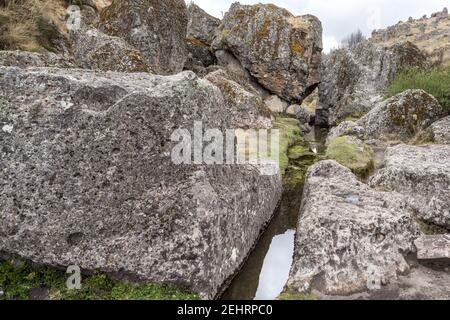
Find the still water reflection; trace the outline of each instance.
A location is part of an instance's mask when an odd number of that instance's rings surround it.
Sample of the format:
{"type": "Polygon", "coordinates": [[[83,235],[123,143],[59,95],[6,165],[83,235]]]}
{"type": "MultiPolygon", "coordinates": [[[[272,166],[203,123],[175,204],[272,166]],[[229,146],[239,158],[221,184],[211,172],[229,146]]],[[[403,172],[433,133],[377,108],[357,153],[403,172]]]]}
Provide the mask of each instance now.
{"type": "MultiPolygon", "coordinates": [[[[270,225],[259,241],[257,246],[240,272],[234,279],[227,291],[223,294],[222,299],[227,300],[232,300],[275,299],[282,291],[286,283],[292,262],[293,256],[295,232],[301,201],[303,186],[301,185],[296,190],[292,190],[285,192],[279,209],[270,225]]],[[[316,153],[321,154],[325,151],[325,146],[324,142],[327,136],[327,130],[316,127],[314,127],[309,134],[305,136],[310,145],[310,149],[316,153]]]]}
{"type": "Polygon", "coordinates": [[[287,281],[293,257],[295,230],[301,198],[302,187],[298,187],[300,188],[288,196],[292,199],[284,199],[289,195],[285,195],[280,207],[273,220],[259,241],[257,246],[240,272],[232,282],[230,286],[221,298],[225,300],[271,300],[276,298],[282,291],[287,281]]]}
{"type": "Polygon", "coordinates": [[[287,230],[284,234],[276,236],[273,238],[268,252],[265,258],[260,277],[258,288],[256,293],[255,300],[272,300],[279,296],[283,289],[286,282],[287,282],[292,261],[292,257],[294,250],[294,246],[295,230],[287,230]]]}

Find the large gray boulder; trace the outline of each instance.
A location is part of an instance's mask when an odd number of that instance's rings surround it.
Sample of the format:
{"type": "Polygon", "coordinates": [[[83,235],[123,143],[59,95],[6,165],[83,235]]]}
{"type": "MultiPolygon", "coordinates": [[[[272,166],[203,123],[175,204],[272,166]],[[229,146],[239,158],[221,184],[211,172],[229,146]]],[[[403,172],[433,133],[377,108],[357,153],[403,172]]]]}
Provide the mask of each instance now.
{"type": "MultiPolygon", "coordinates": [[[[355,135],[360,138],[367,139],[382,139],[409,142],[429,128],[433,123],[445,115],[445,110],[434,97],[422,90],[416,89],[412,90],[407,90],[393,97],[378,103],[371,111],[357,121],[344,121],[330,131],[328,139],[342,135],[355,135]]],[[[439,130],[443,131],[444,129],[437,129],[444,127],[438,123],[436,132],[439,140],[439,130]]]]}
{"type": "Polygon", "coordinates": [[[434,140],[436,143],[445,144],[450,144],[450,116],[447,117],[442,119],[436,122],[431,125],[431,130],[433,134],[434,140]]]}
{"type": "Polygon", "coordinates": [[[229,51],[219,50],[214,53],[217,60],[217,65],[220,69],[224,69],[230,77],[248,90],[265,98],[271,96],[271,93],[261,86],[245,67],[229,51]]]}
{"type": "Polygon", "coordinates": [[[99,25],[100,29],[109,35],[116,36],[123,38],[134,47],[142,52],[147,59],[152,70],[159,74],[173,74],[182,71],[187,57],[187,51],[185,39],[187,34],[188,14],[185,0],[114,0],[110,6],[106,8],[101,12],[99,25]]]}
{"type": "Polygon", "coordinates": [[[151,71],[147,60],[144,55],[121,38],[107,35],[97,29],[84,27],[79,30],[71,32],[71,42],[73,54],[80,67],[89,69],[105,71],[132,72],[147,72],[151,71]]]}
{"type": "Polygon", "coordinates": [[[189,20],[187,28],[187,38],[186,40],[188,52],[188,58],[185,64],[185,69],[192,70],[198,74],[203,75],[207,73],[206,67],[213,65],[216,61],[213,53],[210,47],[215,32],[220,24],[220,20],[210,15],[193,3],[191,3],[188,8],[189,14],[189,20]]]}
{"type": "Polygon", "coordinates": [[[428,262],[435,260],[445,260],[450,263],[450,234],[441,234],[439,235],[427,235],[421,237],[415,241],[415,245],[417,248],[417,255],[419,260],[423,260],[428,262]]]}
{"type": "Polygon", "coordinates": [[[334,161],[328,160],[317,163],[309,169],[305,185],[295,241],[294,260],[287,286],[287,290],[303,293],[313,291],[317,292],[321,295],[347,295],[358,292],[376,290],[396,279],[398,275],[408,273],[411,268],[406,259],[408,254],[415,252],[414,241],[420,234],[405,200],[400,194],[375,191],[359,181],[351,171],[334,161]]]}
{"type": "Polygon", "coordinates": [[[325,56],[322,62],[321,73],[321,83],[319,87],[320,109],[321,117],[317,120],[322,124],[333,126],[348,116],[362,115],[372,109],[375,105],[383,100],[384,92],[395,75],[401,71],[413,67],[424,67],[428,66],[427,57],[416,46],[409,42],[397,44],[391,47],[387,48],[369,41],[365,41],[350,49],[339,49],[325,56]]]}
{"type": "Polygon", "coordinates": [[[137,73],[122,73],[38,68],[30,69],[0,67],[0,251],[50,266],[63,267],[76,264],[84,270],[97,270],[138,280],[179,285],[199,294],[204,298],[213,298],[227,279],[237,271],[257,239],[263,227],[271,218],[281,194],[280,172],[271,175],[254,165],[203,165],[175,164],[170,157],[176,143],[170,138],[175,129],[185,128],[192,136],[194,121],[203,121],[203,128],[232,129],[233,115],[226,109],[219,89],[207,81],[199,79],[191,71],[168,77],[137,73]]]}
{"type": "Polygon", "coordinates": [[[204,78],[218,87],[221,91],[224,97],[225,106],[228,112],[232,114],[234,120],[232,124],[234,127],[241,128],[253,128],[251,129],[267,128],[267,129],[272,127],[271,113],[262,98],[257,93],[247,90],[242,86],[233,80],[233,78],[225,70],[218,70],[209,74],[204,78]]]}
{"type": "Polygon", "coordinates": [[[445,113],[444,109],[435,98],[424,91],[415,89],[417,90],[407,90],[395,96],[380,103],[366,115],[357,122],[359,127],[360,126],[366,130],[364,134],[367,139],[393,136],[397,139],[405,141],[411,139],[421,131],[427,128],[434,122],[442,117],[445,113]]]}
{"type": "Polygon", "coordinates": [[[50,52],[37,53],[35,52],[30,52],[15,50],[17,51],[0,51],[0,66],[13,66],[22,68],[37,67],[48,67],[71,68],[75,68],[76,66],[73,60],[63,56],[50,52]]]}
{"type": "Polygon", "coordinates": [[[231,7],[224,17],[212,45],[215,50],[225,50],[231,52],[261,85],[273,93],[290,102],[299,102],[313,91],[320,81],[319,71],[322,47],[322,29],[320,21],[315,16],[307,15],[296,17],[286,10],[271,4],[243,5],[236,2],[231,7]]]}
{"type": "Polygon", "coordinates": [[[387,149],[383,166],[370,181],[370,186],[396,191],[409,196],[409,202],[414,209],[417,216],[427,222],[450,229],[450,145],[444,145],[416,146],[406,145],[399,145],[387,149]]]}
{"type": "Polygon", "coordinates": [[[189,20],[187,28],[187,38],[196,39],[202,41],[206,43],[211,43],[213,39],[216,30],[219,26],[221,21],[205,12],[205,11],[198,6],[193,3],[191,3],[188,8],[189,16],[189,20]]]}

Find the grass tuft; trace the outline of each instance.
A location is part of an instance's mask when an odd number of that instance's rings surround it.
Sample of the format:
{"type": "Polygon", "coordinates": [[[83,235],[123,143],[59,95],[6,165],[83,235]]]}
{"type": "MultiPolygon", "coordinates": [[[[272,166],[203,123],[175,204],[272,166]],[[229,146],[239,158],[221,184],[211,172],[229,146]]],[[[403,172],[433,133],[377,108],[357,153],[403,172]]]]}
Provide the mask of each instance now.
{"type": "Polygon", "coordinates": [[[330,142],[326,152],[326,158],[329,159],[335,160],[342,165],[350,169],[354,174],[363,179],[367,178],[374,169],[374,152],[371,147],[367,145],[357,138],[350,136],[343,136],[335,138],[330,142]]]}
{"type": "Polygon", "coordinates": [[[65,14],[66,1],[61,0],[5,0],[0,3],[0,50],[19,50],[35,52],[45,49],[53,51],[54,43],[57,39],[62,39],[67,37],[67,31],[64,23],[61,19],[65,14]]]}
{"type": "Polygon", "coordinates": [[[387,99],[409,89],[421,89],[425,91],[436,98],[443,107],[450,113],[450,67],[445,68],[438,68],[431,70],[424,70],[416,68],[405,71],[397,75],[388,89],[386,95],[387,99]]]}
{"type": "Polygon", "coordinates": [[[30,293],[33,289],[44,289],[48,291],[48,298],[52,300],[195,300],[199,299],[197,295],[186,292],[173,286],[157,284],[136,284],[115,280],[102,273],[96,273],[90,276],[83,276],[82,281],[82,288],[79,290],[69,290],[66,286],[66,281],[69,275],[61,271],[46,267],[32,267],[29,263],[4,260],[0,262],[0,288],[4,293],[0,298],[5,300],[12,299],[29,299],[30,293]]]}

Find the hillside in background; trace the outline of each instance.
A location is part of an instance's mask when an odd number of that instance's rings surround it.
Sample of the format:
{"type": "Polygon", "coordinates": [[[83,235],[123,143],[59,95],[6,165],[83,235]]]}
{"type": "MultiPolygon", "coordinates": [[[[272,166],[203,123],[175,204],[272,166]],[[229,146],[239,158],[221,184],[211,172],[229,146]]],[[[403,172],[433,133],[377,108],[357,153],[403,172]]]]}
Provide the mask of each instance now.
{"type": "Polygon", "coordinates": [[[397,43],[407,41],[414,43],[420,49],[428,53],[434,63],[439,64],[450,65],[450,17],[446,8],[441,12],[433,13],[430,17],[424,16],[419,19],[410,18],[405,22],[401,21],[395,25],[385,29],[377,30],[372,33],[371,41],[377,43],[387,46],[392,46],[397,43]]]}

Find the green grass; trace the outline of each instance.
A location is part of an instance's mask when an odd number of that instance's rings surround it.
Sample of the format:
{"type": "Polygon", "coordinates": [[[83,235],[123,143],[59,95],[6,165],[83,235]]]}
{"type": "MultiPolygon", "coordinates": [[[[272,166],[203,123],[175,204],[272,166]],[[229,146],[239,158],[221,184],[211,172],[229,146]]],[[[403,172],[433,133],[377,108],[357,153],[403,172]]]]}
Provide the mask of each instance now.
{"type": "Polygon", "coordinates": [[[369,175],[374,168],[374,153],[371,147],[365,144],[358,139],[351,136],[343,136],[334,139],[330,142],[326,152],[326,158],[329,159],[335,160],[342,165],[350,169],[357,176],[364,179],[369,175]]]}
{"type": "Polygon", "coordinates": [[[314,294],[302,293],[304,294],[298,293],[290,290],[282,293],[277,299],[277,300],[286,301],[309,301],[320,300],[320,297],[314,294]]]}
{"type": "Polygon", "coordinates": [[[349,115],[342,119],[338,120],[336,124],[339,125],[344,122],[347,121],[357,122],[359,120],[368,113],[364,112],[356,112],[349,115]]]}
{"type": "Polygon", "coordinates": [[[434,96],[445,109],[450,112],[450,67],[440,68],[431,70],[411,69],[403,72],[397,75],[388,89],[386,95],[387,98],[394,96],[408,89],[421,89],[434,96]]]}
{"type": "Polygon", "coordinates": [[[422,233],[426,235],[433,235],[446,234],[449,232],[444,228],[440,227],[436,225],[430,224],[420,219],[416,219],[417,222],[422,233]]]}
{"type": "Polygon", "coordinates": [[[283,176],[284,175],[289,164],[289,149],[295,146],[298,147],[306,144],[305,143],[300,126],[300,122],[296,119],[289,117],[283,117],[279,116],[281,117],[277,117],[274,123],[274,127],[280,131],[279,142],[279,155],[280,170],[283,176]]]}
{"type": "Polygon", "coordinates": [[[282,114],[275,119],[274,126],[275,128],[280,130],[279,156],[280,170],[283,176],[283,185],[287,191],[294,190],[301,184],[304,183],[308,168],[318,161],[321,158],[316,154],[310,151],[308,143],[304,139],[303,134],[300,128],[300,122],[289,115],[282,114]]]}
{"type": "Polygon", "coordinates": [[[191,294],[173,286],[154,284],[133,284],[112,279],[106,275],[101,273],[96,273],[90,276],[86,276],[82,277],[82,288],[79,290],[69,290],[66,286],[66,281],[69,275],[61,271],[46,267],[33,267],[28,263],[21,262],[16,264],[9,261],[4,260],[0,262],[0,287],[4,294],[0,299],[28,299],[30,290],[35,289],[48,289],[50,299],[55,300],[195,300],[199,299],[197,295],[191,294]]]}

